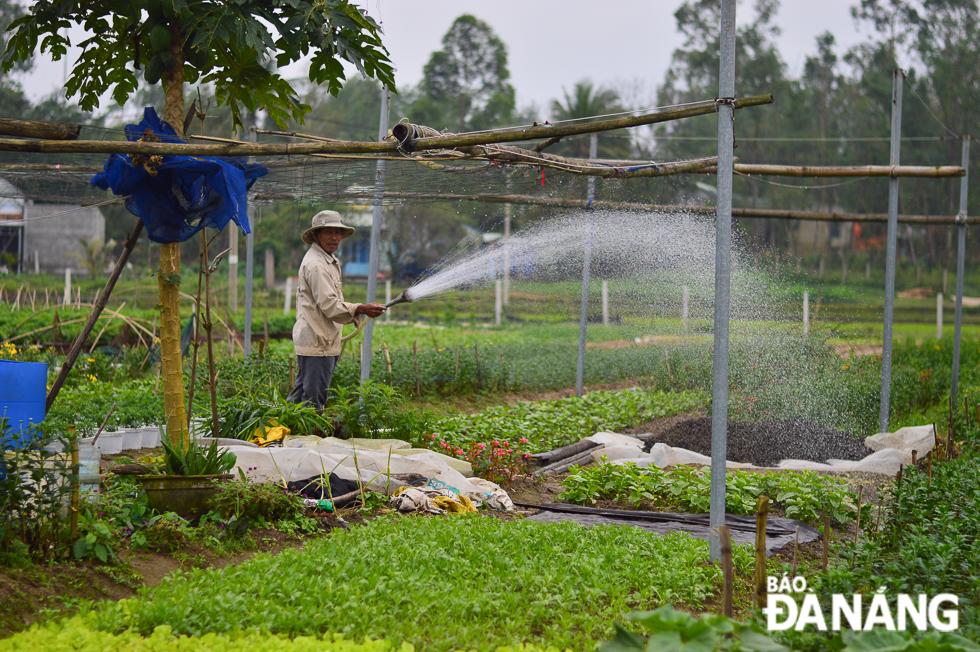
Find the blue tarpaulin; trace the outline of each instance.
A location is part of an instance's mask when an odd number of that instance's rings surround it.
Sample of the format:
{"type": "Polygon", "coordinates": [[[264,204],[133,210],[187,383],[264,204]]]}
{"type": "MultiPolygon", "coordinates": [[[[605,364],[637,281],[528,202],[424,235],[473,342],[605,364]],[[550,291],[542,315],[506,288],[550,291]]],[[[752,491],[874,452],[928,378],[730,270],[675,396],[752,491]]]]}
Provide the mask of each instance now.
{"type": "MultiPolygon", "coordinates": [[[[152,241],[162,243],[183,242],[203,228],[223,229],[231,219],[246,233],[250,232],[246,211],[248,190],[256,179],[268,173],[267,167],[256,164],[249,164],[243,159],[169,155],[150,157],[112,154],[106,162],[104,171],[91,178],[92,185],[126,197],[125,205],[128,210],[142,219],[152,241]]],[[[126,125],[127,140],[134,141],[143,139],[169,143],[183,143],[170,124],[159,119],[153,107],[146,107],[140,125],[126,125]]]]}

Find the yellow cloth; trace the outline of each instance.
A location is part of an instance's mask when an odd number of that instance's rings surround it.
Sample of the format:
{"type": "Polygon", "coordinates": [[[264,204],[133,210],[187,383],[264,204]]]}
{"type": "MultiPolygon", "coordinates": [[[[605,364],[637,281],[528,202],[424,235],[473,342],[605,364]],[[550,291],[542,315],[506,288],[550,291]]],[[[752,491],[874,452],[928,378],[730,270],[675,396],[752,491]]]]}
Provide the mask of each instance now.
{"type": "Polygon", "coordinates": [[[477,510],[469,498],[460,494],[458,501],[445,496],[437,496],[431,499],[432,504],[445,510],[450,513],[463,513],[472,512],[476,514],[477,510]]]}
{"type": "Polygon", "coordinates": [[[278,425],[277,421],[273,419],[269,421],[269,426],[265,427],[258,427],[253,430],[250,441],[261,447],[267,446],[273,443],[284,441],[291,431],[287,427],[278,425]]]}

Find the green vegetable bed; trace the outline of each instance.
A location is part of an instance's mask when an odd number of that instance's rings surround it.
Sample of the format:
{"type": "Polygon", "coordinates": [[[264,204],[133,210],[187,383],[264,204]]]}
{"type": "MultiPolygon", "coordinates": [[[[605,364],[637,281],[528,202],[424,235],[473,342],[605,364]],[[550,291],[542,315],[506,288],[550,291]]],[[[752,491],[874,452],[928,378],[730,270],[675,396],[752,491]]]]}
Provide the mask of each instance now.
{"type": "MultiPolygon", "coordinates": [[[[86,616],[90,625],[109,632],[138,631],[148,636],[163,624],[173,626],[173,633],[194,636],[229,633],[250,628],[289,637],[342,633],[351,640],[386,639],[396,647],[408,642],[420,650],[493,649],[525,643],[583,650],[612,635],[612,622],[628,611],[668,604],[699,605],[717,593],[721,584],[720,570],[707,563],[707,543],[681,534],[660,537],[631,527],[582,527],[575,524],[542,524],[523,521],[506,522],[476,515],[445,518],[388,517],[275,556],[260,555],[237,567],[177,574],[137,598],[106,606],[86,616]]],[[[749,550],[736,549],[736,567],[747,571],[752,565],[749,550]]],[[[22,644],[32,646],[30,634],[23,634],[22,644]]]]}

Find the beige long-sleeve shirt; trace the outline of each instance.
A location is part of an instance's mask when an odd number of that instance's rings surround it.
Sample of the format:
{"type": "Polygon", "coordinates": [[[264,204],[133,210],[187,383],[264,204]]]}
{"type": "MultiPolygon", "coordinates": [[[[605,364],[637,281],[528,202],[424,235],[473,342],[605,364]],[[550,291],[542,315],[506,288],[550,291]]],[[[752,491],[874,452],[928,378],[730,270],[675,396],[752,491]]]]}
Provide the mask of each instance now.
{"type": "Polygon", "coordinates": [[[314,242],[305,255],[299,270],[297,294],[297,318],[292,333],[295,355],[319,357],[339,355],[341,350],[341,335],[343,325],[355,321],[355,311],[360,304],[344,302],[342,288],[342,272],[340,262],[314,242]]]}

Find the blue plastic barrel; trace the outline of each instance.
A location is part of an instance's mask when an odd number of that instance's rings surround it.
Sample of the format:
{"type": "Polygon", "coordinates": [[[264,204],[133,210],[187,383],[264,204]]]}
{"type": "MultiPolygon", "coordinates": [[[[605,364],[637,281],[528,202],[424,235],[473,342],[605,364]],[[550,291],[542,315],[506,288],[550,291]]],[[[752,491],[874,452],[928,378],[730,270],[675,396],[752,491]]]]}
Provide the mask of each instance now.
{"type": "Polygon", "coordinates": [[[28,427],[30,423],[38,424],[45,419],[46,388],[48,368],[47,363],[37,363],[13,361],[0,361],[0,416],[4,416],[16,442],[24,444],[28,435],[28,427]]]}

